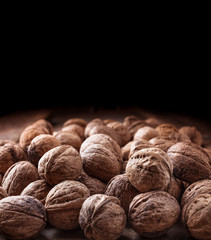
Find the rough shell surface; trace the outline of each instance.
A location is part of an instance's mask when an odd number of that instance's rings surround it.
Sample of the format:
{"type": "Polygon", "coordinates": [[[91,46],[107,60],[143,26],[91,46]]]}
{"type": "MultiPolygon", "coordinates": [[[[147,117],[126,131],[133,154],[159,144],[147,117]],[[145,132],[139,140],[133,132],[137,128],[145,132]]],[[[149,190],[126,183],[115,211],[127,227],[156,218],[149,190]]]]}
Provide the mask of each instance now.
{"type": "Polygon", "coordinates": [[[203,138],[201,132],[194,126],[184,126],[180,128],[179,131],[181,133],[183,133],[187,135],[188,137],[189,135],[190,140],[194,143],[198,145],[202,145],[203,141],[203,138]]]}
{"type": "Polygon", "coordinates": [[[77,150],[71,146],[67,145],[62,145],[52,149],[45,153],[39,161],[38,168],[38,172],[41,178],[45,179],[51,186],[53,186],[65,180],[74,180],[78,178],[81,173],[82,169],[82,163],[81,158],[77,150]]]}
{"type": "Polygon", "coordinates": [[[150,139],[159,135],[158,131],[154,128],[149,126],[145,126],[143,127],[138,129],[134,135],[133,140],[137,141],[143,139],[149,141],[150,139]]]}
{"type": "Polygon", "coordinates": [[[85,128],[88,122],[84,119],[80,118],[71,118],[67,120],[63,123],[63,126],[67,126],[73,124],[77,124],[82,127],[85,128]]]}
{"type": "Polygon", "coordinates": [[[129,153],[128,158],[130,158],[136,151],[146,148],[150,148],[154,147],[154,145],[148,142],[150,141],[142,139],[140,140],[133,140],[131,144],[129,153]]]}
{"type": "Polygon", "coordinates": [[[0,186],[0,200],[8,196],[7,192],[4,190],[4,188],[0,186]]]}
{"type": "Polygon", "coordinates": [[[84,232],[87,239],[104,240],[114,240],[118,239],[121,235],[125,227],[126,223],[126,216],[124,211],[120,204],[119,200],[115,197],[111,196],[107,196],[103,194],[96,194],[91,196],[85,200],[80,211],[79,220],[80,226],[84,232]]]}

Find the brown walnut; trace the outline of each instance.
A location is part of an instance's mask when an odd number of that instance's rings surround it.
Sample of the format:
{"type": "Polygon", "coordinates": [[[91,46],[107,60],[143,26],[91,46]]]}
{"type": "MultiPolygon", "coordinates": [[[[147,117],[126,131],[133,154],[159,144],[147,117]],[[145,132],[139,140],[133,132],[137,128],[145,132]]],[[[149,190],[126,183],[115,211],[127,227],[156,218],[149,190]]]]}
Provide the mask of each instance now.
{"type": "Polygon", "coordinates": [[[210,240],[211,232],[210,221],[211,223],[211,180],[207,179],[203,180],[197,181],[189,185],[189,186],[185,191],[182,197],[181,204],[182,209],[181,212],[181,218],[182,222],[187,229],[191,236],[197,239],[204,240],[210,240]]]}
{"type": "Polygon", "coordinates": [[[131,146],[133,142],[133,140],[129,141],[128,143],[121,147],[121,153],[123,161],[128,161],[128,159],[130,151],[131,146]]]}
{"type": "Polygon", "coordinates": [[[66,120],[63,125],[64,127],[72,124],[76,124],[84,128],[86,127],[87,123],[87,121],[81,118],[69,118],[71,119],[66,120]]]}
{"type": "Polygon", "coordinates": [[[145,126],[143,127],[138,129],[134,135],[133,140],[137,141],[140,140],[146,140],[148,141],[154,137],[158,136],[159,135],[158,131],[154,128],[149,126],[145,126]]]}
{"type": "Polygon", "coordinates": [[[165,152],[158,148],[145,148],[135,152],[130,158],[127,164],[126,169],[126,173],[128,178],[131,183],[138,191],[142,192],[146,192],[154,190],[166,190],[170,182],[173,171],[173,166],[171,160],[165,152]]]}
{"type": "Polygon", "coordinates": [[[11,166],[15,163],[21,161],[25,161],[27,160],[27,156],[23,149],[21,148],[19,144],[6,141],[4,144],[0,145],[0,174],[4,175],[4,174],[10,166],[11,166]]]}
{"type": "Polygon", "coordinates": [[[133,198],[139,193],[132,185],[128,179],[127,175],[125,173],[123,174],[117,175],[110,180],[107,185],[106,189],[105,194],[109,196],[114,196],[118,198],[120,202],[120,204],[123,208],[124,209],[126,214],[128,213],[129,206],[133,198]]]}
{"type": "Polygon", "coordinates": [[[142,193],[136,196],[132,201],[129,207],[129,213],[128,215],[129,221],[133,229],[141,235],[141,236],[153,238],[154,237],[158,237],[164,234],[175,224],[179,217],[180,213],[180,207],[177,201],[173,196],[168,193],[164,191],[151,191],[146,193],[142,193]]]}
{"type": "Polygon", "coordinates": [[[29,239],[33,239],[45,228],[46,224],[46,212],[44,207],[42,203],[35,198],[30,196],[10,196],[5,198],[0,201],[0,230],[7,238],[11,239],[20,240],[29,239]]]}
{"type": "Polygon", "coordinates": [[[85,138],[88,138],[90,136],[90,132],[93,127],[100,125],[105,125],[104,121],[100,118],[95,118],[93,119],[87,123],[86,128],[85,126],[84,132],[85,138]]]}
{"type": "Polygon", "coordinates": [[[44,119],[40,119],[32,123],[33,126],[38,127],[42,127],[46,128],[49,134],[53,134],[54,129],[53,126],[48,120],[44,119]]]}
{"type": "Polygon", "coordinates": [[[62,131],[67,132],[73,134],[74,134],[80,137],[81,141],[83,141],[85,137],[84,134],[84,127],[81,126],[77,124],[69,124],[71,125],[63,126],[61,130],[62,131]]]}
{"type": "Polygon", "coordinates": [[[80,226],[84,233],[87,239],[104,240],[116,240],[121,236],[126,224],[126,216],[124,210],[120,205],[118,198],[111,196],[107,196],[103,194],[95,194],[86,199],[82,205],[80,212],[79,218],[79,222],[80,226]]]}
{"type": "Polygon", "coordinates": [[[61,145],[60,141],[55,137],[49,134],[41,134],[32,139],[32,140],[30,144],[27,149],[28,160],[34,164],[37,167],[40,159],[46,152],[53,148],[61,145]]]}
{"type": "Polygon", "coordinates": [[[159,125],[155,128],[158,132],[160,136],[168,137],[170,133],[171,134],[177,132],[178,132],[178,130],[176,126],[172,124],[168,123],[163,123],[159,125]]]}
{"type": "Polygon", "coordinates": [[[154,145],[154,147],[160,148],[162,150],[166,152],[167,152],[170,147],[176,143],[178,142],[174,139],[167,137],[162,136],[158,136],[156,137],[155,137],[149,140],[149,143],[154,145]]]}
{"type": "Polygon", "coordinates": [[[202,145],[203,139],[201,132],[194,126],[184,126],[180,128],[179,131],[181,133],[183,133],[187,135],[188,137],[189,135],[190,140],[194,143],[198,145],[202,145]]]}
{"type": "Polygon", "coordinates": [[[186,182],[191,183],[198,180],[202,179],[209,178],[211,174],[211,167],[209,163],[209,156],[203,148],[193,143],[182,142],[178,142],[172,146],[168,149],[167,153],[171,160],[173,164],[173,172],[174,176],[186,182]]]}
{"type": "Polygon", "coordinates": [[[7,192],[4,190],[4,188],[0,186],[0,200],[8,196],[7,192]]]}
{"type": "Polygon", "coordinates": [[[22,196],[26,195],[31,196],[36,198],[43,204],[45,204],[45,200],[48,193],[51,190],[52,186],[50,186],[44,179],[40,179],[33,182],[32,182],[24,188],[20,195],[22,196]]]}
{"type": "Polygon", "coordinates": [[[131,142],[130,150],[128,156],[129,159],[136,151],[146,148],[149,148],[154,147],[153,144],[149,143],[149,141],[142,139],[140,140],[133,140],[132,144],[131,142]]]}
{"type": "Polygon", "coordinates": [[[21,195],[20,194],[25,187],[32,182],[38,180],[39,177],[37,169],[33,164],[27,161],[19,161],[11,166],[6,172],[2,180],[2,186],[6,191],[9,196],[17,195],[21,195]]]}
{"type": "Polygon", "coordinates": [[[77,150],[71,146],[69,145],[61,145],[50,150],[43,155],[39,161],[38,166],[38,172],[41,178],[45,179],[51,186],[53,186],[65,180],[74,180],[78,178],[81,173],[82,169],[82,163],[81,158],[77,150]]]}
{"type": "Polygon", "coordinates": [[[86,139],[82,144],[80,149],[80,153],[83,164],[83,168],[84,170],[87,174],[103,181],[108,181],[113,177],[116,175],[121,173],[122,169],[122,162],[121,151],[120,147],[115,140],[113,140],[110,136],[103,134],[94,134],[86,139]]]}
{"type": "Polygon", "coordinates": [[[45,206],[47,213],[47,217],[50,224],[59,229],[70,230],[78,228],[79,226],[78,218],[81,207],[86,198],[90,197],[90,192],[88,188],[83,184],[77,181],[70,180],[66,180],[58,184],[51,189],[46,197],[45,206]]]}

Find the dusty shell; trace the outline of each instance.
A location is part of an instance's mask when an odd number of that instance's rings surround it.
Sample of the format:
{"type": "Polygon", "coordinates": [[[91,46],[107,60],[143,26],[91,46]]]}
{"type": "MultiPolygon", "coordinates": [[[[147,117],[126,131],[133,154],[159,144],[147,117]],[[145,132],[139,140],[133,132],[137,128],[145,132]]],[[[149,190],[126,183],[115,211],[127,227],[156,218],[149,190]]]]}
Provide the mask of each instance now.
{"type": "Polygon", "coordinates": [[[114,130],[117,134],[118,136],[119,142],[118,142],[120,146],[123,146],[130,141],[131,138],[129,130],[120,122],[116,121],[114,121],[109,123],[108,122],[107,126],[114,130]]]}
{"type": "Polygon", "coordinates": [[[61,130],[62,131],[77,135],[78,136],[80,137],[81,141],[83,141],[85,137],[84,134],[84,127],[81,126],[77,124],[70,124],[72,125],[63,126],[61,130]]]}
{"type": "Polygon", "coordinates": [[[20,240],[29,239],[33,239],[45,228],[46,224],[46,212],[44,207],[42,203],[35,198],[28,196],[12,196],[4,198],[0,202],[0,227],[1,231],[7,238],[12,239],[20,240]]]}
{"type": "Polygon", "coordinates": [[[70,133],[63,131],[59,131],[53,135],[59,140],[62,145],[68,145],[73,146],[78,152],[80,149],[80,145],[81,147],[82,142],[81,138],[77,135],[72,133],[70,133]]]}
{"type": "Polygon", "coordinates": [[[198,127],[192,126],[184,126],[180,128],[179,131],[181,133],[183,133],[187,135],[188,137],[189,135],[190,140],[194,143],[198,145],[202,145],[203,139],[201,132],[196,128],[198,127]]]}
{"type": "Polygon", "coordinates": [[[80,153],[83,164],[83,168],[84,170],[87,174],[103,181],[108,181],[113,177],[116,175],[121,173],[122,169],[122,164],[121,151],[120,147],[110,136],[103,134],[94,134],[85,140],[82,144],[80,149],[80,153]]]}
{"type": "Polygon", "coordinates": [[[40,134],[33,139],[27,149],[28,160],[33,163],[36,167],[38,166],[38,162],[43,155],[48,151],[53,148],[61,145],[60,141],[55,137],[49,134],[40,134]]]}
{"type": "Polygon", "coordinates": [[[137,151],[145,148],[149,148],[154,147],[153,144],[149,143],[149,141],[147,140],[142,139],[140,140],[136,140],[138,141],[133,140],[132,144],[131,144],[129,153],[128,158],[129,158],[137,151]]]}
{"type": "Polygon", "coordinates": [[[21,148],[19,144],[14,143],[10,142],[6,142],[0,146],[0,174],[4,175],[3,174],[7,171],[7,169],[15,163],[19,161],[25,161],[27,160],[27,156],[23,149],[21,148]]]}
{"type": "Polygon", "coordinates": [[[121,236],[126,224],[126,216],[124,211],[120,204],[119,200],[115,197],[111,196],[107,196],[103,194],[95,194],[86,199],[83,204],[80,211],[79,220],[80,226],[84,233],[87,239],[104,240],[116,240],[121,236]]]}
{"type": "Polygon", "coordinates": [[[137,141],[143,139],[148,141],[154,137],[158,136],[159,135],[158,131],[154,128],[149,126],[145,126],[143,127],[138,129],[134,135],[133,140],[137,141]]]}
{"type": "Polygon", "coordinates": [[[7,192],[4,190],[4,188],[0,186],[0,200],[8,196],[7,192]]]}
{"type": "Polygon", "coordinates": [[[155,128],[159,125],[162,124],[161,120],[157,118],[153,117],[150,117],[146,119],[145,122],[150,126],[154,128],[155,128]]]}
{"type": "Polygon", "coordinates": [[[120,202],[120,204],[123,208],[124,209],[126,214],[128,213],[129,206],[133,198],[139,193],[132,185],[128,179],[127,175],[125,174],[119,174],[121,175],[117,175],[110,180],[107,185],[106,189],[105,194],[109,196],[114,196],[118,198],[120,202]]]}
{"type": "Polygon", "coordinates": [[[208,178],[211,174],[211,168],[209,162],[209,156],[203,148],[193,143],[179,142],[169,148],[167,152],[168,155],[172,161],[174,167],[173,174],[178,178],[189,183],[191,183],[198,180],[208,178]]]}
{"type": "Polygon", "coordinates": [[[77,181],[70,180],[66,180],[58,184],[51,189],[46,197],[45,206],[47,213],[47,217],[49,222],[56,228],[66,230],[70,230],[78,228],[79,224],[78,219],[80,210],[83,203],[90,195],[89,189],[83,184],[77,181]]]}
{"type": "Polygon", "coordinates": [[[45,204],[45,200],[48,193],[51,189],[52,188],[44,179],[40,179],[33,182],[32,182],[24,188],[20,195],[22,196],[26,195],[34,197],[39,200],[42,204],[45,204]]]}
{"type": "Polygon", "coordinates": [[[92,128],[98,125],[105,125],[103,120],[100,118],[96,118],[92,119],[91,121],[89,121],[84,130],[85,139],[86,137],[87,139],[90,135],[90,132],[92,128]]]}
{"type": "Polygon", "coordinates": [[[179,217],[180,213],[180,207],[176,199],[168,193],[164,191],[150,191],[152,192],[143,193],[136,196],[132,201],[129,208],[129,221],[133,229],[137,232],[142,236],[153,238],[151,237],[158,237],[164,234],[175,224],[179,217]]]}
{"type": "Polygon", "coordinates": [[[101,194],[105,193],[106,188],[106,184],[100,180],[96,178],[92,177],[87,174],[82,170],[82,171],[78,179],[77,180],[87,186],[87,187],[90,191],[90,195],[97,194],[101,194]]]}
{"type": "Polygon", "coordinates": [[[6,191],[9,196],[20,195],[20,194],[25,187],[32,182],[38,180],[39,177],[37,169],[33,164],[27,161],[19,161],[11,166],[6,172],[2,180],[2,186],[6,191]]]}
{"type": "Polygon", "coordinates": [[[81,173],[82,169],[82,163],[81,158],[77,150],[71,146],[67,145],[61,145],[50,150],[43,155],[39,161],[38,166],[38,172],[41,178],[45,179],[51,186],[53,186],[65,180],[74,180],[78,178],[81,173]]]}
{"type": "Polygon", "coordinates": [[[171,161],[168,156],[165,152],[158,148],[145,148],[134,153],[130,158],[127,164],[126,169],[126,173],[130,182],[138,191],[142,192],[146,192],[154,190],[166,190],[170,182],[173,170],[173,166],[171,161]]]}
{"type": "Polygon", "coordinates": [[[160,136],[168,137],[169,135],[170,134],[176,132],[178,132],[178,130],[176,126],[172,124],[168,123],[163,123],[159,125],[155,128],[158,132],[160,136]]]}
{"type": "Polygon", "coordinates": [[[84,128],[85,128],[88,122],[86,120],[82,118],[71,118],[67,120],[63,123],[63,126],[67,126],[72,124],[76,124],[84,128]]]}
{"type": "Polygon", "coordinates": [[[160,148],[162,150],[166,152],[167,152],[170,147],[176,143],[178,142],[174,139],[173,139],[166,137],[160,136],[156,136],[158,137],[155,137],[149,140],[149,143],[154,145],[154,147],[160,148]]]}

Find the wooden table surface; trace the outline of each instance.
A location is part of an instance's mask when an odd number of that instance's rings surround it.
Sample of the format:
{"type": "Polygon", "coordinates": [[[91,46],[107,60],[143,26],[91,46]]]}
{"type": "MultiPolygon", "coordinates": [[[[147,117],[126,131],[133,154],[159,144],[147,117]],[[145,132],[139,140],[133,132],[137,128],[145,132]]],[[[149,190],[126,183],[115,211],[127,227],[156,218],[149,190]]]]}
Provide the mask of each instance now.
{"type": "MultiPolygon", "coordinates": [[[[201,118],[188,115],[169,112],[158,112],[145,109],[141,109],[137,107],[117,107],[113,109],[98,108],[90,106],[90,107],[71,108],[71,107],[62,108],[42,109],[14,112],[0,117],[0,139],[10,139],[16,141],[18,141],[20,134],[24,128],[40,118],[44,118],[50,121],[54,127],[55,131],[59,130],[64,122],[65,121],[70,118],[77,117],[83,118],[88,121],[95,118],[99,117],[103,119],[111,118],[122,122],[125,116],[131,115],[135,115],[141,119],[146,119],[150,117],[155,117],[162,121],[162,122],[175,124],[176,128],[187,125],[191,126],[195,126],[201,131],[203,138],[203,146],[211,148],[211,125],[208,119],[201,118]]],[[[80,229],[72,231],[64,231],[56,229],[49,225],[34,239],[39,240],[79,240],[86,239],[80,229]]],[[[193,239],[179,221],[165,234],[163,236],[153,239],[166,240],[189,240],[193,239]]],[[[147,239],[139,235],[127,225],[120,239],[121,240],[136,240],[147,239]]],[[[0,235],[0,240],[5,240],[5,238],[0,235]]]]}

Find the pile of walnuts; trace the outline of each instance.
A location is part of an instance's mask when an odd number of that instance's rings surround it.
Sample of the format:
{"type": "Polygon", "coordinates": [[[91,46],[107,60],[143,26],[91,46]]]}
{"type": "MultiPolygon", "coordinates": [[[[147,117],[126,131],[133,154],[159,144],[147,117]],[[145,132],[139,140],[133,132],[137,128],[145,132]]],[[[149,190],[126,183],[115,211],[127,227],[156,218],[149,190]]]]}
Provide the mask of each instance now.
{"type": "Polygon", "coordinates": [[[183,126],[179,129],[172,124],[160,122],[157,118],[150,118],[143,120],[135,116],[126,116],[122,122],[111,119],[95,118],[89,121],[79,118],[71,118],[64,122],[61,128],[57,132],[49,121],[41,119],[26,127],[22,132],[17,143],[10,140],[0,140],[0,234],[10,239],[31,239],[37,236],[45,228],[47,223],[60,230],[73,230],[80,227],[87,239],[104,240],[115,240],[121,236],[127,224],[142,236],[151,238],[158,237],[166,233],[177,221],[181,221],[190,234],[197,239],[209,240],[211,235],[211,150],[203,145],[203,136],[195,126],[183,126]]]}

